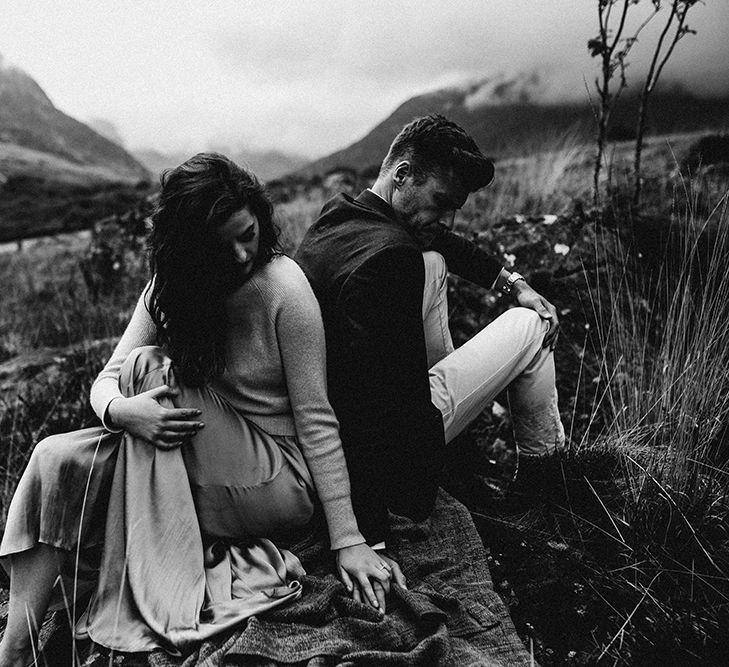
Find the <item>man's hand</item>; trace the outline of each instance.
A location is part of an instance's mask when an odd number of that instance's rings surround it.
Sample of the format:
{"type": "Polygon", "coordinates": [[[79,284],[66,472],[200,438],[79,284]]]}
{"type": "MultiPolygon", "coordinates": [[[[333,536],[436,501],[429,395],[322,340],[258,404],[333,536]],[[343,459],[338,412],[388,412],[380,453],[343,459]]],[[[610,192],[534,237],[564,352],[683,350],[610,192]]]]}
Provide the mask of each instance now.
{"type": "Polygon", "coordinates": [[[338,573],[341,580],[354,599],[360,602],[365,601],[385,614],[386,608],[385,596],[390,590],[391,580],[405,588],[405,579],[398,564],[390,558],[372,550],[366,543],[355,545],[339,549],[336,556],[338,573]]]}
{"type": "Polygon", "coordinates": [[[556,308],[548,301],[527,284],[525,281],[520,280],[514,283],[513,290],[516,302],[523,307],[532,309],[538,313],[543,319],[550,321],[550,327],[544,338],[543,347],[549,347],[551,351],[555,348],[559,331],[559,322],[556,308]]]}
{"type": "Polygon", "coordinates": [[[178,393],[168,386],[164,385],[131,397],[119,397],[112,400],[107,407],[107,414],[113,426],[124,430],[136,437],[141,438],[162,449],[171,449],[181,445],[183,441],[197,433],[205,425],[198,420],[201,413],[198,409],[174,408],[166,408],[159,402],[165,398],[172,398],[178,393]]]}

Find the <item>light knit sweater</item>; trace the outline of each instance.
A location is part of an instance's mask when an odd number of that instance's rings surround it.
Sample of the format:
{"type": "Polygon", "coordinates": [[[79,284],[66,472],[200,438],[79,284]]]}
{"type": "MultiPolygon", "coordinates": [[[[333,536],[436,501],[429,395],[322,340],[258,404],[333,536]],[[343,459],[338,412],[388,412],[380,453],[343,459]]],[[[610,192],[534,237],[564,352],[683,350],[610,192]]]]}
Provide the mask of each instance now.
{"type": "MultiPolygon", "coordinates": [[[[224,397],[244,416],[271,435],[296,436],[313,478],[328,524],[332,549],[363,543],[351,505],[349,479],[338,431],[338,423],[327,398],[325,344],[323,327],[318,303],[303,272],[293,260],[285,256],[278,256],[259,269],[248,281],[227,299],[226,308],[228,330],[225,345],[226,371],[210,383],[211,388],[224,397]]],[[[93,384],[90,399],[93,408],[108,429],[107,408],[111,400],[121,396],[118,384],[120,367],[131,350],[137,347],[156,343],[156,329],[145,304],[146,288],[140,297],[130,321],[110,359],[93,384]]]]}

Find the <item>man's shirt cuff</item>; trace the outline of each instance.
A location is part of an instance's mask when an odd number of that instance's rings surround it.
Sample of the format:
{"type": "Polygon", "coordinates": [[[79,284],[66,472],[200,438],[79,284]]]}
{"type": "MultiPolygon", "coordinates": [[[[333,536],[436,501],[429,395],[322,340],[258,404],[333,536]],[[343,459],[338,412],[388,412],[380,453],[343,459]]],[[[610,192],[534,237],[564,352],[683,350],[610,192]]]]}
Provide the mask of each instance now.
{"type": "Polygon", "coordinates": [[[501,291],[508,279],[511,274],[511,272],[505,268],[502,268],[492,285],[491,289],[501,291]]]}

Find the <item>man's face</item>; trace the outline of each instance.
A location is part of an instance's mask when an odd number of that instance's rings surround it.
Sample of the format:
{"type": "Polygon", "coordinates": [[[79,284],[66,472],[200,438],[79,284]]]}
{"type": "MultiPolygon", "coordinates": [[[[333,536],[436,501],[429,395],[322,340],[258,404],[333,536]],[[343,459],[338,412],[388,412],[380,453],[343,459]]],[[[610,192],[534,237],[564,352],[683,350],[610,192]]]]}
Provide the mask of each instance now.
{"type": "Polygon", "coordinates": [[[397,185],[392,198],[392,206],[403,222],[413,231],[423,247],[429,246],[439,226],[443,225],[450,229],[453,225],[455,213],[465,203],[468,193],[463,191],[455,179],[449,175],[428,176],[424,182],[417,184],[411,168],[405,175],[395,174],[397,185]]]}

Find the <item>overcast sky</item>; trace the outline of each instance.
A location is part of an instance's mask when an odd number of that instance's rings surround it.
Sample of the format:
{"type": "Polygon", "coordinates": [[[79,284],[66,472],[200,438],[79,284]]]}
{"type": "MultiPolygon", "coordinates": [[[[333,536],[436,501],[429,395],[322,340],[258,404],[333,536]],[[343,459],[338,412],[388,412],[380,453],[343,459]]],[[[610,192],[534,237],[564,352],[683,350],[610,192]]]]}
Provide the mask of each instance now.
{"type": "MultiPolygon", "coordinates": [[[[276,148],[313,157],[328,153],[358,139],[411,95],[474,78],[538,71],[549,98],[586,96],[585,81],[593,81],[597,63],[587,55],[586,41],[596,33],[596,0],[377,0],[261,1],[77,0],[2,0],[0,15],[0,54],[32,75],[60,109],[82,121],[96,116],[113,122],[130,147],[151,147],[163,150],[200,150],[213,142],[262,148],[276,148]]],[[[690,13],[689,25],[699,32],[680,42],[664,76],[681,80],[698,92],[729,89],[729,1],[707,0],[690,13]]],[[[636,81],[640,62],[658,26],[637,45],[631,72],[636,81]]],[[[651,4],[643,0],[635,11],[651,4]]]]}

